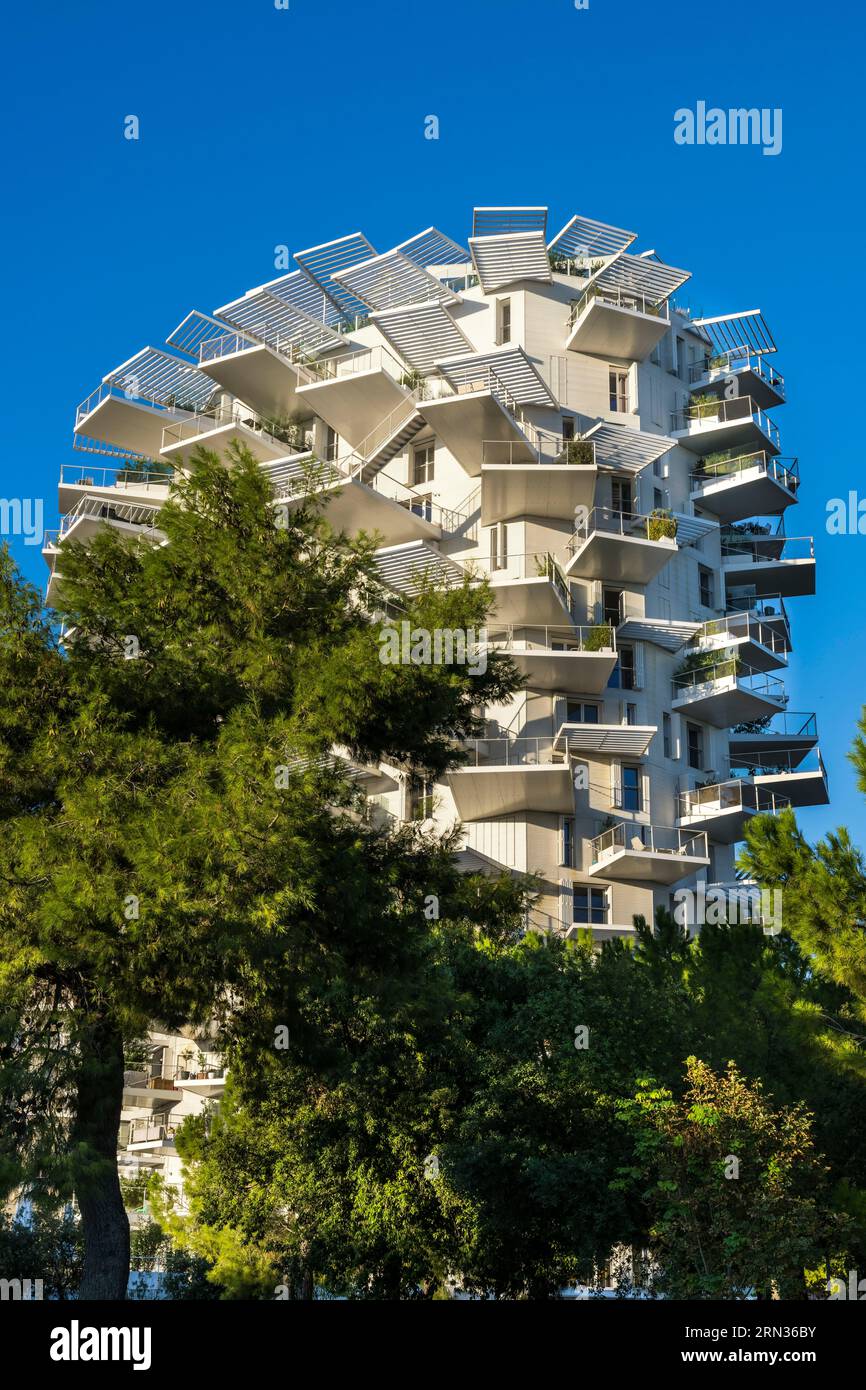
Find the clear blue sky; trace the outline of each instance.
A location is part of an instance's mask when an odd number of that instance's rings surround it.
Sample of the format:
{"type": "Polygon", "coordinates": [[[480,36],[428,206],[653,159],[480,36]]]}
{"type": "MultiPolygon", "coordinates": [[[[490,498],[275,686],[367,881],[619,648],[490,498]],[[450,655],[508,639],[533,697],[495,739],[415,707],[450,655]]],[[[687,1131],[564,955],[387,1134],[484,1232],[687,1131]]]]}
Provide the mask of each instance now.
{"type": "MultiPolygon", "coordinates": [[[[801,813],[809,836],[845,822],[866,847],[866,818],[845,757],[866,692],[866,636],[863,613],[866,537],[829,537],[825,530],[826,500],[866,486],[860,438],[864,96],[862,7],[851,0],[764,5],[742,0],[711,6],[661,0],[595,0],[582,12],[569,0],[475,0],[445,8],[394,0],[294,0],[282,11],[269,0],[77,3],[50,3],[7,11],[2,113],[7,214],[3,227],[6,410],[0,495],[45,497],[45,524],[55,525],[59,465],[70,459],[75,405],[115,366],[145,344],[158,345],[188,310],[212,308],[274,275],[274,246],[301,248],[361,228],[380,250],[432,223],[462,238],[474,204],[548,204],[556,230],[574,211],[640,231],[639,246],[694,271],[686,299],[707,314],[761,307],[775,333],[791,402],[777,412],[785,454],[800,456],[803,503],[789,515],[789,534],[815,534],[819,566],[817,598],[791,601],[797,647],[788,676],[792,709],[817,711],[833,805],[801,813]],[[703,99],[708,105],[782,108],[783,153],[769,158],[753,147],[683,148],[673,142],[673,112],[703,99]],[[141,121],[137,143],[122,138],[125,116],[141,121]],[[440,120],[440,140],[423,139],[424,117],[440,120]]],[[[46,576],[38,549],[14,542],[19,563],[42,586],[46,576]]]]}

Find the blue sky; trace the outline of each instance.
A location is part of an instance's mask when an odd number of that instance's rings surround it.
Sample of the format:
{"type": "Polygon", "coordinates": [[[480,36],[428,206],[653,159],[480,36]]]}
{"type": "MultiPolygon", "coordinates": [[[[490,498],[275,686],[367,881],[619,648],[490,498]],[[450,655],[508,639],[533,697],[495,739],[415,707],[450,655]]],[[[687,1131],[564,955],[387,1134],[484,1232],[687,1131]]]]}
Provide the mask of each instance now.
{"type": "MultiPolygon", "coordinates": [[[[866,846],[863,804],[845,757],[866,692],[866,639],[862,619],[866,537],[826,535],[826,501],[866,487],[859,431],[859,336],[862,324],[863,13],[854,2],[757,6],[753,0],[729,0],[724,6],[596,0],[578,12],[572,0],[478,0],[444,9],[391,0],[293,0],[281,11],[269,0],[122,6],[86,2],[7,11],[5,79],[0,93],[8,212],[2,228],[7,397],[0,496],[45,498],[45,525],[54,525],[60,464],[70,460],[74,409],[108,371],[147,343],[157,346],[190,308],[208,310],[274,275],[274,247],[301,248],[361,228],[380,250],[432,223],[463,238],[474,204],[548,204],[555,230],[575,211],[641,232],[638,245],[694,272],[684,299],[707,314],[761,307],[776,337],[790,402],[776,413],[785,454],[800,456],[803,501],[788,518],[789,534],[816,536],[818,597],[791,601],[796,649],[787,678],[793,710],[816,710],[833,803],[800,814],[811,838],[842,822],[866,846]],[[682,147],[673,142],[674,111],[702,100],[711,106],[782,108],[784,146],[775,158],[754,147],[682,147]],[[127,115],[139,117],[140,140],[122,136],[127,115]],[[439,141],[424,139],[424,119],[439,117],[439,141]]],[[[28,576],[43,586],[46,575],[38,548],[14,541],[15,555],[28,576]]]]}

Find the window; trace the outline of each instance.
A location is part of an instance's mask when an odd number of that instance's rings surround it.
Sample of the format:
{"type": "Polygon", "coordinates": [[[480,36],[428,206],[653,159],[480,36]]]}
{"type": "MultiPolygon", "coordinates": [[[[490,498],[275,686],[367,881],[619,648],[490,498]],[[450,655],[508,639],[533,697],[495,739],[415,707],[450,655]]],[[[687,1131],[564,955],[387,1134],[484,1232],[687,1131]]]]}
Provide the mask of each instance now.
{"type": "Polygon", "coordinates": [[[611,490],[612,502],[612,511],[631,515],[633,507],[633,496],[632,485],[630,481],[613,478],[611,490]]]}
{"type": "Polygon", "coordinates": [[[567,867],[574,867],[574,819],[570,817],[563,817],[561,823],[561,853],[560,864],[567,867]]]}
{"type": "Polygon", "coordinates": [[[699,566],[700,604],[705,607],[714,607],[713,571],[704,566],[699,566]]]}
{"type": "Polygon", "coordinates": [[[626,724],[633,726],[637,724],[637,705],[632,703],[627,703],[626,708],[626,724]]]}
{"type": "Polygon", "coordinates": [[[432,481],[434,477],[434,459],[435,451],[433,443],[414,448],[412,456],[412,474],[411,481],[413,486],[423,485],[432,481]]]}
{"type": "Polygon", "coordinates": [[[677,355],[677,372],[680,378],[686,380],[688,373],[686,358],[686,351],[685,342],[682,337],[677,337],[676,341],[677,355]]]}
{"type": "Polygon", "coordinates": [[[568,700],[566,706],[566,723],[599,723],[599,705],[580,701],[568,700]]]}
{"type": "Polygon", "coordinates": [[[635,655],[634,648],[630,646],[619,646],[619,668],[621,688],[630,690],[636,688],[635,675],[635,655]]]}
{"type": "Polygon", "coordinates": [[[511,341],[511,301],[509,297],[497,300],[496,311],[496,345],[502,345],[511,341]]]}
{"type": "Polygon", "coordinates": [[[327,425],[325,433],[325,459],[328,461],[335,461],[337,457],[339,441],[339,437],[333,427],[327,425]]]}
{"type": "Polygon", "coordinates": [[[662,489],[654,487],[653,492],[653,505],[654,509],[659,510],[664,509],[665,505],[665,497],[662,489]]]}
{"type": "Polygon", "coordinates": [[[619,803],[621,809],[630,812],[640,812],[642,808],[641,779],[641,771],[638,765],[623,764],[621,770],[621,781],[619,803]]]}
{"type": "Polygon", "coordinates": [[[433,506],[432,493],[415,497],[411,500],[409,509],[412,514],[419,516],[429,522],[433,521],[432,510],[433,506]]]}
{"type": "Polygon", "coordinates": [[[562,420],[562,436],[564,442],[575,439],[575,422],[573,417],[569,416],[564,416],[562,420]]]}
{"type": "Polygon", "coordinates": [[[623,612],[623,590],[613,589],[604,588],[602,597],[603,621],[614,627],[618,626],[622,620],[623,612]]]}
{"type": "Polygon", "coordinates": [[[433,816],[434,804],[434,784],[430,781],[425,780],[412,776],[409,785],[409,819],[418,821],[429,819],[433,816]]]}
{"type": "Polygon", "coordinates": [[[628,371],[614,367],[609,367],[609,408],[611,412],[628,412],[628,371]]]}
{"type": "Polygon", "coordinates": [[[499,523],[490,530],[490,565],[492,571],[503,569],[507,567],[508,561],[507,534],[507,526],[503,523],[499,523]]]}
{"type": "Polygon", "coordinates": [[[573,922],[578,924],[603,925],[608,922],[608,897],[606,889],[580,885],[575,885],[573,889],[573,922]]]}
{"type": "Polygon", "coordinates": [[[696,770],[704,770],[704,743],[703,730],[700,726],[689,723],[687,729],[688,763],[689,767],[696,770]]]}
{"type": "Polygon", "coordinates": [[[665,757],[669,759],[673,758],[672,720],[670,713],[663,713],[662,719],[663,739],[663,752],[665,757]]]}

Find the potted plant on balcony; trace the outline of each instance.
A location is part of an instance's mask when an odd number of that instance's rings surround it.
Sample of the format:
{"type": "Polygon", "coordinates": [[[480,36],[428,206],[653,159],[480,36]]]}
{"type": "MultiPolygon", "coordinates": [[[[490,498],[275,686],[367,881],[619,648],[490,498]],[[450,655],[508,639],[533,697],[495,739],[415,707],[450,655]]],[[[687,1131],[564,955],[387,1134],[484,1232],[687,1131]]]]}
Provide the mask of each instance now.
{"type": "Polygon", "coordinates": [[[194,1079],[199,1080],[208,1080],[208,1072],[207,1055],[200,1051],[197,1055],[197,1061],[198,1069],[194,1079]]]}
{"type": "Polygon", "coordinates": [[[571,465],[586,466],[591,466],[594,460],[593,448],[591,442],[586,440],[572,440],[565,441],[564,455],[566,463],[571,465]]]}
{"type": "Polygon", "coordinates": [[[610,623],[601,623],[591,627],[584,641],[584,650],[594,652],[612,649],[612,629],[610,623]]]}
{"type": "Polygon", "coordinates": [[[720,398],[710,393],[697,393],[692,396],[687,413],[689,418],[694,419],[708,418],[718,415],[720,407],[720,398]]]}
{"type": "Polygon", "coordinates": [[[181,1080],[189,1080],[191,1077],[190,1064],[194,1055],[192,1049],[186,1049],[179,1055],[179,1061],[181,1065],[179,1073],[181,1080]]]}
{"type": "Polygon", "coordinates": [[[648,539],[655,541],[662,539],[676,540],[677,530],[677,523],[670,509],[656,508],[649,515],[647,522],[647,531],[648,539]]]}

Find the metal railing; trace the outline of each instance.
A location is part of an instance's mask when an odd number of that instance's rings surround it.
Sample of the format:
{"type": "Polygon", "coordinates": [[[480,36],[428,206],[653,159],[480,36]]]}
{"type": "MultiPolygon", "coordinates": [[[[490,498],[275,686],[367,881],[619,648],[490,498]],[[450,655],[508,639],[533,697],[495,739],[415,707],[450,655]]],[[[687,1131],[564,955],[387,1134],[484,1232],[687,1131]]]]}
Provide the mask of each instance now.
{"type": "Polygon", "coordinates": [[[778,679],[743,666],[736,657],[672,677],[672,698],[676,702],[706,697],[716,692],[716,688],[729,689],[732,680],[739,689],[783,703],[787,699],[783,682],[778,679]]]}
{"type": "Polygon", "coordinates": [[[482,440],[482,465],[527,465],[596,467],[595,443],[591,440],[566,439],[562,436],[536,428],[526,421],[521,426],[532,440],[534,457],[526,458],[526,445],[518,441],[482,440]]]}
{"type": "Polygon", "coordinates": [[[254,348],[267,347],[287,361],[304,380],[305,384],[311,384],[319,379],[315,356],[303,346],[303,340],[296,335],[288,335],[264,329],[259,337],[254,337],[239,331],[226,333],[202,341],[199,345],[199,365],[254,348]]]}
{"type": "Polygon", "coordinates": [[[680,410],[672,412],[671,432],[698,431],[706,424],[729,424],[751,419],[774,446],[780,447],[780,434],[777,426],[754,402],[750,397],[737,397],[732,399],[720,398],[709,401],[692,403],[680,410]]]}
{"type": "Polygon", "coordinates": [[[756,814],[775,814],[791,804],[789,798],[739,779],[733,778],[724,782],[696,788],[678,793],[677,804],[677,819],[705,818],[733,810],[749,811],[756,814]]]}
{"type": "Polygon", "coordinates": [[[510,652],[560,652],[567,655],[578,652],[605,655],[613,654],[616,650],[616,635],[613,627],[605,623],[590,625],[506,625],[502,627],[488,627],[488,648],[510,652]]]}
{"type": "Polygon", "coordinates": [[[61,467],[60,485],[100,488],[134,487],[139,490],[149,490],[153,488],[166,488],[172,483],[175,471],[170,465],[166,465],[164,470],[101,466],[97,468],[87,464],[77,464],[63,463],[61,467]]]}
{"type": "Polygon", "coordinates": [[[221,428],[238,426],[250,431],[274,447],[287,453],[291,452],[302,453],[310,446],[307,439],[301,440],[299,436],[281,439],[264,429],[262,425],[249,411],[240,409],[236,404],[207,412],[201,412],[165,426],[163,430],[163,449],[175,444],[187,442],[221,428]]]}
{"type": "Polygon", "coordinates": [[[751,757],[740,756],[731,758],[729,764],[729,773],[731,778],[751,778],[763,776],[783,776],[793,773],[819,774],[825,778],[826,772],[820,752],[816,747],[803,754],[786,751],[779,751],[760,753],[751,757]]]}
{"type": "Polygon", "coordinates": [[[610,306],[660,318],[668,322],[669,313],[666,301],[651,298],[643,293],[594,284],[589,286],[584,294],[572,303],[567,324],[568,331],[572,330],[578,320],[593,301],[597,300],[610,306]]]}
{"type": "Polygon", "coordinates": [[[795,560],[814,559],[814,536],[788,537],[780,533],[762,536],[727,532],[722,535],[721,552],[723,564],[727,563],[733,565],[738,561],[745,561],[749,563],[772,563],[795,560]]]}
{"type": "Polygon", "coordinates": [[[201,407],[193,401],[183,401],[171,394],[164,398],[152,396],[109,381],[101,383],[76,409],[76,432],[85,419],[104,401],[110,398],[181,417],[195,414],[201,407]]]}
{"type": "Polygon", "coordinates": [[[590,840],[590,863],[595,865],[621,851],[664,853],[685,858],[708,859],[708,840],[705,832],[690,833],[681,829],[651,826],[633,822],[618,822],[617,824],[590,840]]]}
{"type": "Polygon", "coordinates": [[[566,766],[566,755],[556,748],[551,738],[517,736],[469,740],[463,745],[469,756],[463,766],[472,767],[520,767],[544,765],[566,766]]]}
{"type": "Polygon", "coordinates": [[[376,345],[361,350],[338,354],[330,357],[305,360],[304,365],[317,381],[329,381],[378,370],[385,372],[400,384],[409,384],[412,379],[412,371],[402,364],[383,345],[376,345]]]}
{"type": "Polygon", "coordinates": [[[719,460],[703,460],[691,476],[695,490],[721,480],[756,471],[777,482],[795,495],[800,485],[798,459],[769,455],[764,450],[749,453],[719,460]]]}
{"type": "Polygon", "coordinates": [[[762,621],[768,623],[773,620],[780,620],[784,625],[790,648],[790,621],[781,595],[757,596],[740,593],[734,587],[728,594],[729,605],[726,611],[730,615],[745,611],[756,616],[762,621]]]}
{"type": "Polygon", "coordinates": [[[62,518],[58,533],[59,541],[64,540],[76,523],[85,518],[110,521],[114,520],[148,529],[155,529],[161,508],[155,505],[127,503],[88,497],[84,497],[62,518]]]}
{"type": "Polygon", "coordinates": [[[707,621],[695,634],[690,644],[697,650],[704,650],[738,641],[747,640],[762,646],[774,653],[784,657],[788,649],[786,640],[778,630],[748,611],[730,613],[723,618],[707,621]]]}
{"type": "Polygon", "coordinates": [[[589,511],[585,519],[581,521],[567,544],[569,555],[575,555],[593,533],[601,533],[624,537],[652,540],[676,546],[677,523],[675,518],[665,513],[654,516],[629,512],[603,507],[595,507],[589,511]]]}
{"type": "Polygon", "coordinates": [[[532,552],[524,554],[509,554],[503,557],[473,557],[466,561],[467,565],[477,566],[492,579],[502,579],[507,581],[543,578],[550,582],[570,612],[572,605],[569,583],[560,564],[551,552],[532,552]]]}
{"type": "Polygon", "coordinates": [[[773,389],[784,395],[784,376],[766,361],[766,355],[753,352],[749,349],[732,349],[725,352],[706,357],[702,362],[692,364],[689,368],[688,378],[690,383],[704,382],[710,383],[728,375],[748,370],[752,372],[773,389]]]}
{"type": "Polygon", "coordinates": [[[127,1146],[137,1143],[172,1141],[183,1122],[182,1118],[176,1119],[164,1117],[159,1119],[133,1120],[129,1121],[129,1127],[126,1140],[127,1146]]]}
{"type": "Polygon", "coordinates": [[[773,738],[794,738],[817,739],[817,725],[815,713],[810,713],[786,710],[777,712],[768,717],[751,721],[746,721],[731,728],[730,735],[763,736],[773,738]]]}

